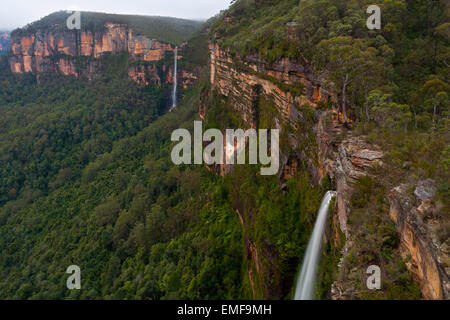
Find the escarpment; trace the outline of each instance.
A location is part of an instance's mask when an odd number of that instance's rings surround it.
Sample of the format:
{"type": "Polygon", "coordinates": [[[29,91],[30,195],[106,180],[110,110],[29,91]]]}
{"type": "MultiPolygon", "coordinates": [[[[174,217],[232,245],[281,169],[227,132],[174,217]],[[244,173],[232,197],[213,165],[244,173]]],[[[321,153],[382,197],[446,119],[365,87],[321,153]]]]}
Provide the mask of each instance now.
{"type": "MultiPolygon", "coordinates": [[[[9,59],[10,70],[14,73],[23,73],[30,72],[35,74],[50,72],[59,72],[65,75],[84,76],[91,78],[95,77],[101,70],[102,66],[101,58],[107,56],[129,55],[128,77],[139,83],[147,85],[152,84],[158,86],[172,82],[173,72],[172,60],[166,57],[174,52],[175,46],[137,34],[126,24],[107,22],[102,30],[92,30],[86,29],[61,31],[57,29],[47,28],[24,34],[13,34],[11,40],[11,55],[9,59]]],[[[179,77],[184,85],[192,84],[198,77],[186,71],[180,70],[179,77]]]]}
{"type": "Polygon", "coordinates": [[[9,49],[10,41],[10,33],[8,32],[0,32],[0,54],[4,53],[5,52],[9,49]]]}
{"type": "MultiPolygon", "coordinates": [[[[248,128],[261,128],[258,115],[263,107],[261,101],[267,101],[274,109],[271,121],[287,138],[281,146],[279,180],[283,186],[286,179],[295,175],[301,164],[305,165],[317,187],[324,181],[328,179],[337,192],[336,204],[331,241],[341,250],[341,260],[337,267],[340,274],[346,272],[342,267],[343,261],[357,244],[357,232],[349,222],[353,215],[351,200],[356,191],[355,183],[361,178],[367,176],[377,179],[372,169],[383,166],[384,153],[381,147],[367,141],[366,137],[356,135],[347,127],[342,124],[342,115],[329,105],[338,103],[338,97],[324,79],[314,71],[308,63],[290,60],[286,58],[280,59],[270,65],[255,53],[244,57],[233,54],[214,43],[210,43],[210,82],[213,89],[222,96],[243,121],[248,128]]],[[[428,249],[431,245],[420,237],[422,237],[406,212],[411,209],[398,209],[397,201],[391,197],[391,217],[396,222],[398,235],[401,240],[400,251],[405,259],[411,254],[412,258],[407,266],[420,287],[424,298],[441,299],[449,294],[442,288],[448,285],[448,280],[443,267],[438,266],[438,256],[428,249]],[[422,246],[423,241],[429,244],[422,246]]],[[[258,247],[246,230],[251,222],[251,215],[258,212],[243,212],[244,208],[236,207],[244,232],[244,244],[247,252],[248,272],[252,290],[255,298],[284,298],[288,293],[277,284],[285,275],[276,274],[272,267],[276,254],[269,242],[258,247]],[[270,278],[278,281],[264,281],[270,278]],[[262,297],[256,294],[262,290],[262,297]],[[250,217],[247,221],[243,216],[250,217]]],[[[349,280],[336,279],[331,290],[331,299],[348,299],[356,296],[355,289],[341,282],[349,280]]],[[[203,92],[199,107],[200,118],[205,119],[207,115],[207,92],[203,92]]],[[[223,175],[230,172],[232,168],[228,165],[221,168],[216,168],[216,172],[223,175]]]]}
{"type": "Polygon", "coordinates": [[[409,185],[403,184],[392,189],[389,194],[390,209],[389,213],[399,231],[402,251],[402,256],[408,261],[407,266],[420,286],[423,295],[425,299],[450,299],[450,284],[448,273],[450,266],[450,253],[448,239],[442,243],[436,233],[440,223],[440,219],[434,215],[435,207],[431,200],[434,195],[436,188],[433,181],[429,179],[424,181],[420,181],[414,191],[414,196],[407,191],[412,187],[409,185]]]}
{"type": "MultiPolygon", "coordinates": [[[[338,120],[341,115],[332,110],[322,110],[326,105],[337,101],[337,97],[319,76],[315,75],[311,67],[307,64],[287,59],[281,59],[270,65],[256,55],[244,57],[235,56],[211,43],[210,47],[210,77],[211,85],[220,94],[225,97],[230,106],[236,111],[249,128],[259,128],[258,117],[261,100],[269,101],[275,109],[273,123],[286,133],[288,145],[281,148],[279,178],[281,183],[297,173],[299,161],[305,163],[316,185],[327,175],[336,186],[338,193],[336,227],[347,233],[348,207],[348,200],[352,191],[351,182],[366,174],[367,169],[381,161],[383,155],[379,148],[368,144],[361,138],[353,137],[338,120]],[[313,123],[307,116],[311,111],[319,121],[313,123]]],[[[263,298],[282,298],[287,292],[282,292],[275,282],[265,283],[253,283],[258,280],[276,276],[281,282],[282,275],[275,275],[270,263],[276,255],[269,244],[262,248],[257,247],[252,239],[246,236],[247,256],[249,263],[249,277],[253,288],[263,288],[263,298]],[[254,272],[260,273],[257,277],[254,272]]],[[[201,103],[199,109],[200,116],[205,119],[207,111],[206,103],[201,103]]],[[[229,167],[216,170],[222,175],[231,171],[229,167]]],[[[241,219],[244,231],[247,227],[248,221],[241,219]]]]}

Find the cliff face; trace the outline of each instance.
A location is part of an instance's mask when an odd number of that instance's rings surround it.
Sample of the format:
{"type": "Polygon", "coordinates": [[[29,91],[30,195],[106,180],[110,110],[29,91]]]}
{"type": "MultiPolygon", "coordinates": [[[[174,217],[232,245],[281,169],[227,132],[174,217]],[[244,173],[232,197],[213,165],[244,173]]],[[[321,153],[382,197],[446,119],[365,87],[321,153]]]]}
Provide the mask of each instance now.
{"type": "MultiPolygon", "coordinates": [[[[157,64],[163,60],[167,54],[174,51],[174,47],[169,44],[150,39],[144,36],[136,35],[133,30],[124,24],[106,23],[103,31],[80,30],[60,32],[55,32],[51,30],[42,30],[23,36],[13,36],[11,40],[12,55],[9,60],[10,69],[14,73],[30,72],[34,73],[51,72],[59,72],[65,75],[84,75],[90,78],[94,77],[100,65],[98,59],[105,55],[117,55],[128,53],[132,62],[144,62],[144,64],[135,63],[129,66],[128,75],[137,82],[143,84],[153,84],[159,86],[166,82],[167,75],[172,66],[164,66],[158,70],[157,64]],[[77,57],[81,57],[85,63],[81,66],[75,62],[77,57]]],[[[184,73],[180,71],[180,80],[189,81],[190,77],[182,78],[184,73]]]]}
{"type": "Polygon", "coordinates": [[[321,86],[320,80],[316,78],[308,67],[285,59],[280,60],[270,66],[257,56],[233,59],[229,53],[220,49],[216,44],[210,44],[211,78],[211,84],[223,95],[228,97],[232,107],[241,113],[243,118],[251,127],[255,127],[255,102],[259,95],[263,95],[275,103],[279,111],[281,120],[292,123],[297,120],[298,112],[297,108],[305,103],[314,106],[319,102],[326,103],[329,99],[336,100],[325,87],[321,86]],[[301,91],[297,94],[283,90],[280,86],[286,86],[301,91]]]}
{"type": "MultiPolygon", "coordinates": [[[[351,189],[349,185],[362,176],[367,174],[368,169],[381,162],[383,155],[379,147],[366,142],[363,137],[353,137],[350,131],[345,129],[338,119],[342,119],[342,114],[338,114],[333,110],[321,111],[317,109],[319,103],[324,104],[330,101],[337,101],[336,95],[325,85],[323,80],[313,74],[310,66],[286,59],[279,60],[270,66],[262,60],[255,56],[240,58],[232,58],[230,54],[211,43],[210,47],[211,75],[211,84],[221,94],[227,97],[231,106],[238,111],[249,127],[256,128],[255,115],[258,111],[257,101],[261,96],[273,102],[277,110],[276,122],[287,124],[296,127],[300,123],[305,122],[302,113],[302,107],[307,106],[316,110],[319,115],[319,121],[310,129],[314,136],[313,144],[309,150],[304,146],[298,147],[304,137],[291,132],[288,141],[294,151],[294,155],[282,154],[283,166],[280,170],[284,177],[288,177],[295,173],[297,160],[306,162],[313,179],[318,184],[327,174],[337,186],[338,195],[339,220],[342,231],[346,233],[347,211],[347,203],[351,189]],[[315,153],[313,158],[310,153],[315,153]]],[[[199,111],[201,117],[205,117],[206,111],[202,104],[199,111]]]]}
{"type": "Polygon", "coordinates": [[[60,71],[65,74],[69,74],[79,75],[75,70],[74,60],[69,58],[78,56],[91,57],[96,59],[106,54],[117,55],[123,53],[128,52],[133,59],[145,61],[159,61],[165,56],[166,52],[173,51],[172,46],[141,36],[135,36],[132,29],[129,29],[127,25],[111,23],[105,23],[105,31],[95,32],[89,30],[60,32],[56,33],[50,30],[46,31],[41,31],[21,37],[17,37],[13,36],[11,49],[14,55],[10,58],[10,66],[12,71],[16,73],[31,72],[37,73],[51,71],[60,71]],[[52,62],[56,58],[57,63],[52,62]]]}
{"type": "MultiPolygon", "coordinates": [[[[343,142],[338,141],[338,136],[346,135],[346,131],[337,120],[338,114],[331,111],[319,111],[316,106],[326,104],[329,100],[336,101],[336,97],[330,89],[323,85],[323,81],[315,76],[308,65],[299,62],[282,59],[270,65],[256,56],[234,57],[214,44],[210,44],[210,79],[212,87],[225,97],[232,108],[236,110],[249,128],[259,127],[257,121],[261,98],[271,102],[276,110],[273,120],[282,131],[289,125],[298,129],[288,133],[289,151],[282,151],[280,161],[281,165],[278,176],[281,182],[295,174],[300,161],[307,163],[308,168],[316,184],[328,174],[333,181],[337,181],[339,196],[338,202],[339,214],[336,225],[346,231],[347,213],[347,200],[351,191],[348,181],[364,174],[365,169],[382,156],[381,152],[369,150],[362,140],[356,148],[354,138],[349,137],[343,142]],[[309,128],[303,113],[304,108],[316,110],[321,120],[309,128]],[[325,118],[332,118],[331,123],[325,123],[325,118]],[[304,124],[306,131],[298,127],[304,124]],[[312,135],[314,141],[308,141],[312,135]]],[[[282,275],[278,275],[271,269],[276,255],[270,246],[258,247],[245,231],[251,221],[246,221],[243,217],[252,215],[240,211],[246,209],[236,208],[244,231],[248,265],[248,274],[255,298],[262,298],[255,295],[255,288],[262,288],[264,298],[282,298],[284,294],[276,284],[282,281],[282,275]],[[269,281],[274,278],[278,281],[269,281]]],[[[232,165],[223,165],[215,169],[218,174],[226,174],[232,170],[232,165]]],[[[199,113],[202,118],[206,117],[207,107],[204,102],[200,102],[199,113]]]]}
{"type": "Polygon", "coordinates": [[[425,299],[450,299],[450,282],[448,276],[448,272],[450,269],[450,252],[448,243],[441,243],[436,235],[436,230],[439,225],[440,220],[433,216],[434,206],[431,200],[436,190],[432,180],[420,181],[412,196],[408,191],[412,186],[404,184],[394,188],[390,191],[389,197],[390,207],[390,216],[396,224],[397,229],[400,234],[402,252],[402,256],[406,259],[408,259],[407,266],[420,286],[423,295],[425,299]]]}

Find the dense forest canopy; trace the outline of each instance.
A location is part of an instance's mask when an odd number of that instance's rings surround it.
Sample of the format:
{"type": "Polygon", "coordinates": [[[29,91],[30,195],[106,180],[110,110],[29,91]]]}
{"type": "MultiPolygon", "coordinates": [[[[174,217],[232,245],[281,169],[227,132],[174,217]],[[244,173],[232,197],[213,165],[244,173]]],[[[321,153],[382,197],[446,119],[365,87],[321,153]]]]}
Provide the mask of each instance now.
{"type": "Polygon", "coordinates": [[[350,117],[361,132],[372,135],[375,140],[394,152],[397,163],[412,159],[420,177],[431,177],[440,181],[444,200],[448,199],[449,123],[450,87],[449,83],[450,39],[450,7],[447,0],[383,0],[379,4],[381,11],[381,30],[369,30],[366,26],[368,1],[328,0],[281,0],[274,3],[269,0],[239,0],[233,2],[229,10],[218,16],[212,24],[211,33],[213,40],[233,54],[244,57],[254,52],[270,63],[285,57],[302,62],[307,62],[313,65],[317,74],[325,76],[338,94],[339,100],[339,110],[350,117]],[[288,25],[293,25],[295,37],[285,29],[288,25]]]}

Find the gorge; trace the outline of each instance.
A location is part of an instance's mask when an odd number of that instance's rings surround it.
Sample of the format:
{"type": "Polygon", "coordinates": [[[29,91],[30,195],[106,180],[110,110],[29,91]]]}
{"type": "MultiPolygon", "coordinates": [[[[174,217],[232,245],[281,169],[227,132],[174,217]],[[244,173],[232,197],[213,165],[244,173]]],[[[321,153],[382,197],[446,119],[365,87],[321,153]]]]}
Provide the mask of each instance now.
{"type": "MultiPolygon", "coordinates": [[[[12,72],[18,74],[29,72],[35,74],[54,72],[58,72],[64,75],[83,76],[92,79],[105,69],[104,58],[110,56],[123,56],[128,58],[127,75],[139,84],[162,86],[175,82],[177,75],[176,65],[171,65],[165,60],[167,55],[175,54],[179,47],[168,42],[150,38],[135,31],[133,27],[140,29],[140,25],[136,25],[132,17],[118,15],[116,19],[122,22],[111,22],[107,17],[99,14],[91,18],[99,25],[89,25],[80,30],[62,30],[59,24],[55,24],[53,28],[42,28],[30,26],[29,28],[15,30],[11,36],[11,48],[12,54],[9,58],[9,65],[12,72]]],[[[52,15],[47,19],[58,19],[63,22],[67,15],[58,12],[52,15]]],[[[196,76],[183,71],[181,81],[190,81],[196,76]]],[[[162,23],[164,24],[173,23],[176,30],[177,20],[162,23]]],[[[191,30],[195,30],[197,23],[192,22],[191,30]]],[[[180,51],[186,43],[181,43],[180,51]]],[[[39,26],[40,21],[34,23],[39,26]]]]}
{"type": "MultiPolygon", "coordinates": [[[[391,24],[389,30],[367,30],[364,26],[366,7],[358,1],[239,0],[204,24],[179,19],[87,13],[81,30],[64,30],[66,14],[56,13],[11,33],[11,48],[0,59],[0,109],[0,177],[0,298],[47,299],[436,299],[449,299],[448,146],[448,87],[445,64],[445,19],[438,15],[427,16],[410,2],[385,3],[391,24]],[[265,142],[268,155],[275,151],[269,140],[280,146],[275,175],[263,176],[261,163],[203,163],[197,167],[187,162],[174,163],[171,154],[175,145],[172,135],[178,128],[195,138],[198,125],[224,136],[229,128],[242,128],[243,132],[275,130],[280,134],[265,142]],[[85,290],[70,292],[62,289],[60,271],[75,263],[82,268],[85,290]],[[383,278],[380,291],[365,287],[368,265],[379,265],[383,278]],[[352,77],[352,84],[343,86],[342,80],[352,77]],[[433,20],[422,22],[418,16],[433,20]],[[431,29],[422,33],[425,24],[431,29]]],[[[234,153],[251,139],[217,143],[234,153]]],[[[206,147],[210,137],[193,148],[206,147]]]]}
{"type": "Polygon", "coordinates": [[[177,69],[178,63],[178,47],[175,47],[174,54],[174,65],[173,78],[174,78],[173,82],[172,101],[172,106],[170,110],[170,111],[176,107],[177,103],[177,87],[178,83],[177,79],[178,67],[177,69]]]}

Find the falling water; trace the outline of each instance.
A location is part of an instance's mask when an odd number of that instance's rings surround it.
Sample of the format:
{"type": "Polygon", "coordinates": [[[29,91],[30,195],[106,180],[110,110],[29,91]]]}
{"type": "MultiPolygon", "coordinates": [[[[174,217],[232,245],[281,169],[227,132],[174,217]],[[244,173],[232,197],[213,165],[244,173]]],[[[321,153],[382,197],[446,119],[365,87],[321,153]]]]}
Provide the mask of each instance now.
{"type": "Polygon", "coordinates": [[[177,55],[178,47],[175,47],[174,56],[174,79],[172,97],[172,106],[170,109],[170,111],[176,107],[177,101],[177,63],[178,59],[177,55]]]}
{"type": "Polygon", "coordinates": [[[310,239],[304,259],[299,278],[298,277],[294,300],[312,300],[313,298],[314,285],[317,267],[319,260],[322,241],[322,237],[327,219],[329,206],[332,198],[336,195],[336,191],[328,191],[323,198],[319,211],[312,235],[310,239]]]}

